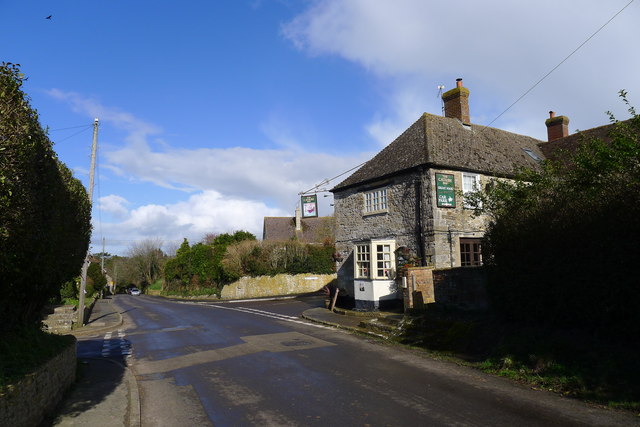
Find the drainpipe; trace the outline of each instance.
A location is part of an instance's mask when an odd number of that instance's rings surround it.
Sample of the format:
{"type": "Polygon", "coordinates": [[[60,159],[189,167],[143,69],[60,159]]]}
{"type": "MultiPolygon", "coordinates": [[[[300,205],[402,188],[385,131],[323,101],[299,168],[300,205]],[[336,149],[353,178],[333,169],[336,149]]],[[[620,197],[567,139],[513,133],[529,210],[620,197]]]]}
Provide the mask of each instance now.
{"type": "Polygon", "coordinates": [[[423,167],[422,172],[418,179],[415,183],[416,203],[416,215],[417,231],[416,229],[417,236],[419,255],[421,259],[421,266],[427,266],[426,255],[424,238],[423,215],[423,197],[424,195],[422,181],[422,177],[425,172],[423,167]]]}

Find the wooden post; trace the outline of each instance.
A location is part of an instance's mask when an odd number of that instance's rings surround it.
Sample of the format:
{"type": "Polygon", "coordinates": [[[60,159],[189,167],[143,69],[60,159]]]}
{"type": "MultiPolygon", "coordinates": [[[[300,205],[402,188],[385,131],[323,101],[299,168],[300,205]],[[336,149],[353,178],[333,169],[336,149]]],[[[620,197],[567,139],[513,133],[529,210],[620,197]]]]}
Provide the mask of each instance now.
{"type": "Polygon", "coordinates": [[[336,287],[336,291],[334,295],[330,309],[333,313],[337,299],[337,297],[339,293],[339,289],[337,288],[336,287]]]}

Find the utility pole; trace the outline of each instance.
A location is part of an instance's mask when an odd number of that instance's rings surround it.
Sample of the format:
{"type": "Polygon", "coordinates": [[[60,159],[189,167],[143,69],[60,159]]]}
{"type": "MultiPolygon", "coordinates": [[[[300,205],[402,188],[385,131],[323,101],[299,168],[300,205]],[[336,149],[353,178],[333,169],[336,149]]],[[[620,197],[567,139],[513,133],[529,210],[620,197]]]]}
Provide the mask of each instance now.
{"type": "MultiPolygon", "coordinates": [[[[85,298],[86,286],[87,272],[90,260],[90,250],[88,249],[82,269],[81,276],[81,283],[79,293],[78,322],[82,327],[84,324],[85,298]]],[[[93,195],[94,181],[96,157],[97,151],[98,133],[99,119],[95,117],[94,122],[92,149],[91,160],[90,174],[88,194],[91,206],[93,205],[93,195]]]]}
{"type": "Polygon", "coordinates": [[[102,246],[101,263],[101,271],[104,275],[104,263],[105,245],[105,239],[106,238],[102,237],[102,246]]]}

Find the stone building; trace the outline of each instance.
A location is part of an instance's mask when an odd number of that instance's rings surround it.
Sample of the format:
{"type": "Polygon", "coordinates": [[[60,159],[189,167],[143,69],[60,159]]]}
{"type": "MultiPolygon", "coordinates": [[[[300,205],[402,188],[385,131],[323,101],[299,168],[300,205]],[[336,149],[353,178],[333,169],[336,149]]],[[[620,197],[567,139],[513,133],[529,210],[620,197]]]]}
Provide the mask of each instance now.
{"type": "Polygon", "coordinates": [[[302,218],[298,206],[295,217],[264,217],[263,222],[263,241],[290,241],[295,240],[304,243],[314,243],[318,244],[333,243],[334,239],[334,217],[318,217],[302,218]]]}
{"type": "MultiPolygon", "coordinates": [[[[425,113],[395,140],[353,174],[333,188],[336,250],[340,260],[338,267],[338,286],[354,298],[357,309],[373,310],[399,298],[396,276],[398,268],[408,264],[446,268],[481,265],[481,239],[485,232],[486,218],[476,217],[465,203],[464,194],[478,189],[493,178],[511,178],[521,168],[536,168],[543,155],[537,139],[470,123],[468,92],[459,78],[455,88],[443,94],[445,117],[425,113]]],[[[555,120],[549,127],[557,133],[555,120]]]]}

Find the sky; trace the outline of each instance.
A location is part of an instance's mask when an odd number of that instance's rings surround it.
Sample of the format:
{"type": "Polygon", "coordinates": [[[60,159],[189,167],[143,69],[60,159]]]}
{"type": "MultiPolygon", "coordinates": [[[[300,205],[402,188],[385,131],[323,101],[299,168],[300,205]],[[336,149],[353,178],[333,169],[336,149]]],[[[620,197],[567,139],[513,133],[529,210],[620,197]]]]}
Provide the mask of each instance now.
{"type": "Polygon", "coordinates": [[[540,0],[533,2],[456,0],[278,0],[156,1],[0,0],[0,25],[5,35],[0,42],[0,61],[18,63],[28,79],[23,86],[62,160],[88,188],[93,120],[99,118],[97,170],[94,191],[92,251],[126,255],[132,246],[149,238],[160,242],[169,254],[186,238],[194,244],[206,235],[246,230],[261,238],[264,216],[293,216],[302,193],[333,177],[338,177],[318,187],[319,215],[332,215],[332,195],[326,191],[349,175],[342,174],[374,156],[424,113],[442,114],[439,85],[451,90],[459,77],[470,91],[471,123],[486,125],[546,140],[545,120],[551,110],[568,117],[571,133],[609,123],[608,110],[621,120],[630,117],[617,92],[624,88],[634,106],[640,105],[640,53],[635,47],[640,39],[640,2],[625,0],[540,0]]]}

